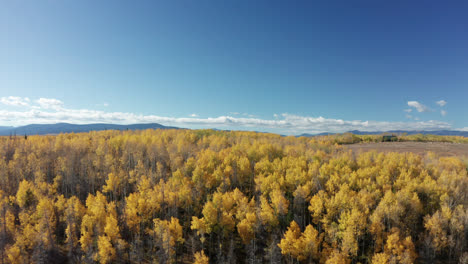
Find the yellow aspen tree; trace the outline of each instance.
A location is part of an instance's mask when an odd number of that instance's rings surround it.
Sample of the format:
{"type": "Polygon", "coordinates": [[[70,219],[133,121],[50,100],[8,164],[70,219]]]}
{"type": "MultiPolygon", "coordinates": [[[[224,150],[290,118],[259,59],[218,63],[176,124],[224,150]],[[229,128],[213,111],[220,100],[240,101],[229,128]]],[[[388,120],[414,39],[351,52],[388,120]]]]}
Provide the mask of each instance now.
{"type": "Polygon", "coordinates": [[[79,225],[85,213],[85,209],[77,197],[74,196],[68,199],[66,203],[66,207],[64,215],[64,220],[66,224],[65,234],[66,238],[65,242],[67,246],[68,253],[68,257],[74,258],[77,251],[78,244],[79,240],[79,234],[80,230],[79,225]]]}
{"type": "Polygon", "coordinates": [[[221,162],[215,152],[209,149],[207,149],[200,152],[197,162],[197,164],[193,172],[192,180],[198,187],[210,189],[218,185],[218,181],[215,175],[215,171],[221,162]]]}
{"type": "Polygon", "coordinates": [[[289,201],[285,198],[283,194],[279,189],[275,189],[270,195],[271,201],[276,214],[280,215],[284,215],[288,213],[289,201]]]}
{"type": "Polygon", "coordinates": [[[185,241],[183,238],[183,231],[178,219],[171,217],[171,221],[164,220],[158,219],[154,219],[154,229],[150,230],[150,234],[154,237],[157,242],[157,244],[160,248],[164,250],[165,256],[163,257],[170,259],[173,263],[175,255],[175,249],[176,245],[185,241]]]}
{"type": "Polygon", "coordinates": [[[36,190],[35,186],[30,182],[26,180],[24,180],[20,182],[17,193],[16,194],[16,201],[21,208],[29,207],[30,206],[37,200],[35,191],[33,190],[36,190]]]}
{"type": "Polygon", "coordinates": [[[99,263],[103,264],[110,263],[115,259],[116,255],[116,251],[111,242],[109,237],[107,236],[99,236],[97,243],[98,243],[98,249],[99,263]]]}
{"type": "Polygon", "coordinates": [[[325,262],[325,264],[347,264],[351,263],[351,261],[346,254],[336,249],[334,249],[331,253],[331,254],[327,259],[325,262]]]}
{"type": "Polygon", "coordinates": [[[301,241],[300,245],[301,245],[300,249],[302,252],[301,257],[300,259],[304,260],[310,258],[318,259],[318,250],[320,242],[320,240],[318,232],[312,225],[308,225],[305,229],[303,233],[301,235],[300,241],[301,241]]]}
{"type": "Polygon", "coordinates": [[[56,221],[54,203],[49,199],[42,196],[39,200],[36,210],[36,213],[38,218],[38,222],[36,226],[37,232],[42,235],[40,237],[41,243],[46,250],[50,250],[54,247],[55,243],[55,236],[54,229],[56,225],[56,221]]]}
{"type": "Polygon", "coordinates": [[[404,238],[400,236],[400,230],[397,228],[392,228],[391,233],[388,237],[385,247],[385,252],[389,257],[391,263],[395,262],[396,263],[408,264],[413,263],[417,257],[417,253],[415,252],[415,248],[410,236],[404,238]]]}
{"type": "Polygon", "coordinates": [[[244,243],[244,244],[248,244],[254,237],[257,223],[257,218],[255,213],[247,213],[245,218],[237,224],[237,228],[239,235],[244,243]]]}
{"type": "Polygon", "coordinates": [[[21,250],[19,246],[15,244],[6,248],[5,253],[6,251],[6,257],[8,261],[8,263],[17,264],[28,263],[28,260],[24,254],[21,250]]]}
{"type": "Polygon", "coordinates": [[[209,264],[209,259],[205,254],[203,250],[202,251],[196,252],[194,256],[194,260],[193,264],[209,264]]]}
{"type": "Polygon", "coordinates": [[[341,250],[346,253],[351,255],[356,258],[358,250],[358,243],[359,239],[363,234],[366,227],[366,216],[357,209],[353,208],[352,210],[341,214],[339,222],[339,235],[341,238],[341,250]]]}
{"type": "MultiPolygon", "coordinates": [[[[104,234],[104,229],[106,224],[106,220],[108,212],[116,214],[111,210],[107,210],[107,206],[108,208],[106,197],[97,191],[96,196],[90,194],[86,201],[86,213],[83,217],[80,230],[81,232],[80,242],[82,250],[85,254],[85,258],[96,261],[99,259],[98,249],[96,245],[99,237],[104,234]]],[[[104,245],[108,245],[104,238],[100,240],[104,245]]]]}
{"type": "Polygon", "coordinates": [[[106,183],[102,188],[103,193],[111,193],[111,196],[114,201],[119,194],[119,191],[121,183],[121,179],[114,173],[109,173],[107,178],[106,183]]]}
{"type": "Polygon", "coordinates": [[[143,213],[139,211],[139,203],[140,197],[139,193],[132,193],[126,198],[125,209],[125,221],[130,230],[135,233],[139,233],[140,231],[140,225],[142,221],[141,213],[143,213]]]}
{"type": "Polygon", "coordinates": [[[432,239],[432,246],[435,251],[439,252],[443,250],[448,246],[449,240],[449,235],[448,230],[449,222],[452,217],[452,212],[450,208],[446,206],[443,206],[441,211],[438,211],[431,216],[426,216],[424,225],[429,234],[432,239]]]}
{"type": "Polygon", "coordinates": [[[10,202],[9,198],[6,196],[2,190],[0,190],[0,252],[1,262],[4,263],[6,262],[5,250],[7,247],[7,239],[15,234],[15,222],[14,224],[15,219],[11,209],[10,202]]]}
{"type": "Polygon", "coordinates": [[[260,211],[259,216],[261,223],[267,227],[267,230],[272,230],[272,228],[274,228],[279,224],[278,219],[273,208],[270,205],[267,198],[266,198],[262,195],[260,198],[260,211]]]}
{"type": "Polygon", "coordinates": [[[285,233],[283,238],[278,245],[281,249],[281,253],[284,255],[287,255],[296,259],[298,255],[299,257],[299,251],[300,249],[296,246],[298,241],[299,241],[301,234],[300,228],[299,227],[295,221],[291,221],[290,225],[285,233]]]}
{"type": "Polygon", "coordinates": [[[202,245],[205,241],[205,234],[208,233],[208,234],[211,233],[211,229],[208,229],[203,217],[201,219],[195,216],[192,217],[191,226],[191,230],[196,230],[198,236],[200,236],[200,240],[202,243],[202,245]]]}
{"type": "Polygon", "coordinates": [[[325,191],[321,190],[318,193],[313,196],[310,200],[310,205],[308,209],[312,216],[312,221],[316,224],[318,224],[323,218],[326,213],[326,205],[328,201],[328,196],[325,191]]]}
{"type": "Polygon", "coordinates": [[[376,253],[372,258],[371,264],[387,264],[389,263],[390,257],[389,255],[383,252],[381,253],[376,253]]]}
{"type": "Polygon", "coordinates": [[[81,234],[79,241],[81,246],[81,250],[84,252],[86,257],[90,259],[95,259],[93,246],[94,242],[94,235],[95,237],[94,227],[95,223],[92,216],[88,215],[84,215],[82,221],[80,230],[81,234]]]}

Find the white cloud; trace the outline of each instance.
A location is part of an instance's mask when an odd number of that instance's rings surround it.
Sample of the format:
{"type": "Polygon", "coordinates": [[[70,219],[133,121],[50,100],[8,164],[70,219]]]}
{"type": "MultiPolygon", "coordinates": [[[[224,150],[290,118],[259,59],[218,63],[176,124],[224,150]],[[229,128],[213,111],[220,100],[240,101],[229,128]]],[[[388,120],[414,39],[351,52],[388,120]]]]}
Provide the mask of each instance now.
{"type": "Polygon", "coordinates": [[[41,98],[35,101],[37,102],[35,103],[39,104],[40,108],[47,109],[59,110],[63,109],[63,102],[59,100],[51,98],[41,98]]]}
{"type": "Polygon", "coordinates": [[[193,113],[189,116],[192,117],[198,117],[198,114],[193,113]]]}
{"type": "Polygon", "coordinates": [[[96,104],[96,106],[101,107],[108,107],[110,104],[106,102],[104,102],[102,103],[96,104]]]}
{"type": "Polygon", "coordinates": [[[413,116],[408,114],[404,116],[409,119],[413,119],[413,116]]]}
{"type": "Polygon", "coordinates": [[[456,129],[454,130],[463,131],[468,131],[468,127],[463,127],[465,128],[456,129]]]}
{"type": "Polygon", "coordinates": [[[440,100],[435,103],[442,107],[446,105],[448,103],[444,100],[440,100]]]}
{"type": "Polygon", "coordinates": [[[427,112],[431,110],[426,106],[416,101],[409,101],[407,102],[408,106],[413,107],[419,112],[427,112]]]}
{"type": "Polygon", "coordinates": [[[42,108],[34,108],[32,107],[25,111],[14,111],[0,110],[0,125],[21,125],[37,123],[51,123],[64,122],[81,124],[90,123],[111,123],[120,124],[143,123],[160,123],[165,125],[194,128],[213,128],[246,130],[267,131],[291,134],[329,132],[344,132],[352,130],[371,131],[404,130],[430,130],[451,129],[450,123],[439,121],[424,121],[396,122],[351,120],[333,119],[321,117],[315,117],[301,116],[289,114],[283,114],[275,116],[274,119],[264,119],[246,116],[242,117],[225,116],[202,118],[196,116],[177,118],[179,117],[166,117],[154,115],[146,115],[124,112],[108,112],[99,110],[79,109],[72,109],[66,108],[60,100],[42,98],[37,101],[42,108]]]}
{"type": "Polygon", "coordinates": [[[7,97],[1,97],[0,100],[1,103],[6,105],[13,106],[29,106],[30,99],[26,97],[20,97],[11,96],[7,97]]]}
{"type": "Polygon", "coordinates": [[[410,113],[414,110],[410,108],[408,109],[404,109],[405,112],[410,113]]]}
{"type": "Polygon", "coordinates": [[[447,111],[443,110],[440,111],[442,112],[440,112],[442,116],[446,116],[447,115],[447,111]]]}

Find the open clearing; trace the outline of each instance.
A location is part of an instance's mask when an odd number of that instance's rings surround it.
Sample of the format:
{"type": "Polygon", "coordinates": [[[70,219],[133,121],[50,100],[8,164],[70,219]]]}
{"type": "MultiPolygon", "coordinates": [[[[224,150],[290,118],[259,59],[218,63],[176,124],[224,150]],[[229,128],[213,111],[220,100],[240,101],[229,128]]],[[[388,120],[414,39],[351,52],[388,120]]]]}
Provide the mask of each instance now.
{"type": "Polygon", "coordinates": [[[468,144],[455,143],[437,142],[382,142],[378,143],[367,143],[346,145],[345,147],[349,148],[356,152],[363,152],[367,151],[374,150],[381,152],[398,152],[402,153],[407,152],[411,152],[419,154],[423,154],[429,151],[431,151],[441,156],[455,156],[468,157],[468,144]]]}

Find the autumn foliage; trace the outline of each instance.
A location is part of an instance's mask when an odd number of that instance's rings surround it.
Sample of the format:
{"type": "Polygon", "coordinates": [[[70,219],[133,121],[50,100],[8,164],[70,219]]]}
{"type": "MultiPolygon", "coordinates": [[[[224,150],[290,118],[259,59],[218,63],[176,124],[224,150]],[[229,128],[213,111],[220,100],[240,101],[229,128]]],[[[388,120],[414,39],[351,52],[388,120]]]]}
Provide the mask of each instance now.
{"type": "Polygon", "coordinates": [[[252,132],[225,132],[209,130],[147,130],[143,131],[108,131],[48,136],[0,137],[0,263],[288,263],[468,263],[468,187],[467,164],[458,158],[439,157],[432,153],[425,155],[369,152],[356,154],[337,144],[343,138],[331,137],[299,138],[252,132]]]}

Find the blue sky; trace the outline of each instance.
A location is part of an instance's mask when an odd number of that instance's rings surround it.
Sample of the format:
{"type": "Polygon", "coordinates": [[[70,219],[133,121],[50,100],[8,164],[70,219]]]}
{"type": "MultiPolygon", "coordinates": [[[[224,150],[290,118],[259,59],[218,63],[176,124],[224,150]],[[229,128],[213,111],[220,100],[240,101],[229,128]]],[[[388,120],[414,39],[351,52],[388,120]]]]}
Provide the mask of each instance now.
{"type": "Polygon", "coordinates": [[[225,1],[70,1],[31,1],[22,0],[0,2],[0,125],[17,125],[60,122],[83,123],[103,122],[118,123],[154,122],[193,128],[222,128],[267,131],[289,134],[324,132],[341,132],[354,129],[367,130],[410,129],[468,129],[468,15],[468,2],[464,1],[255,1],[247,0],[225,1]]]}

